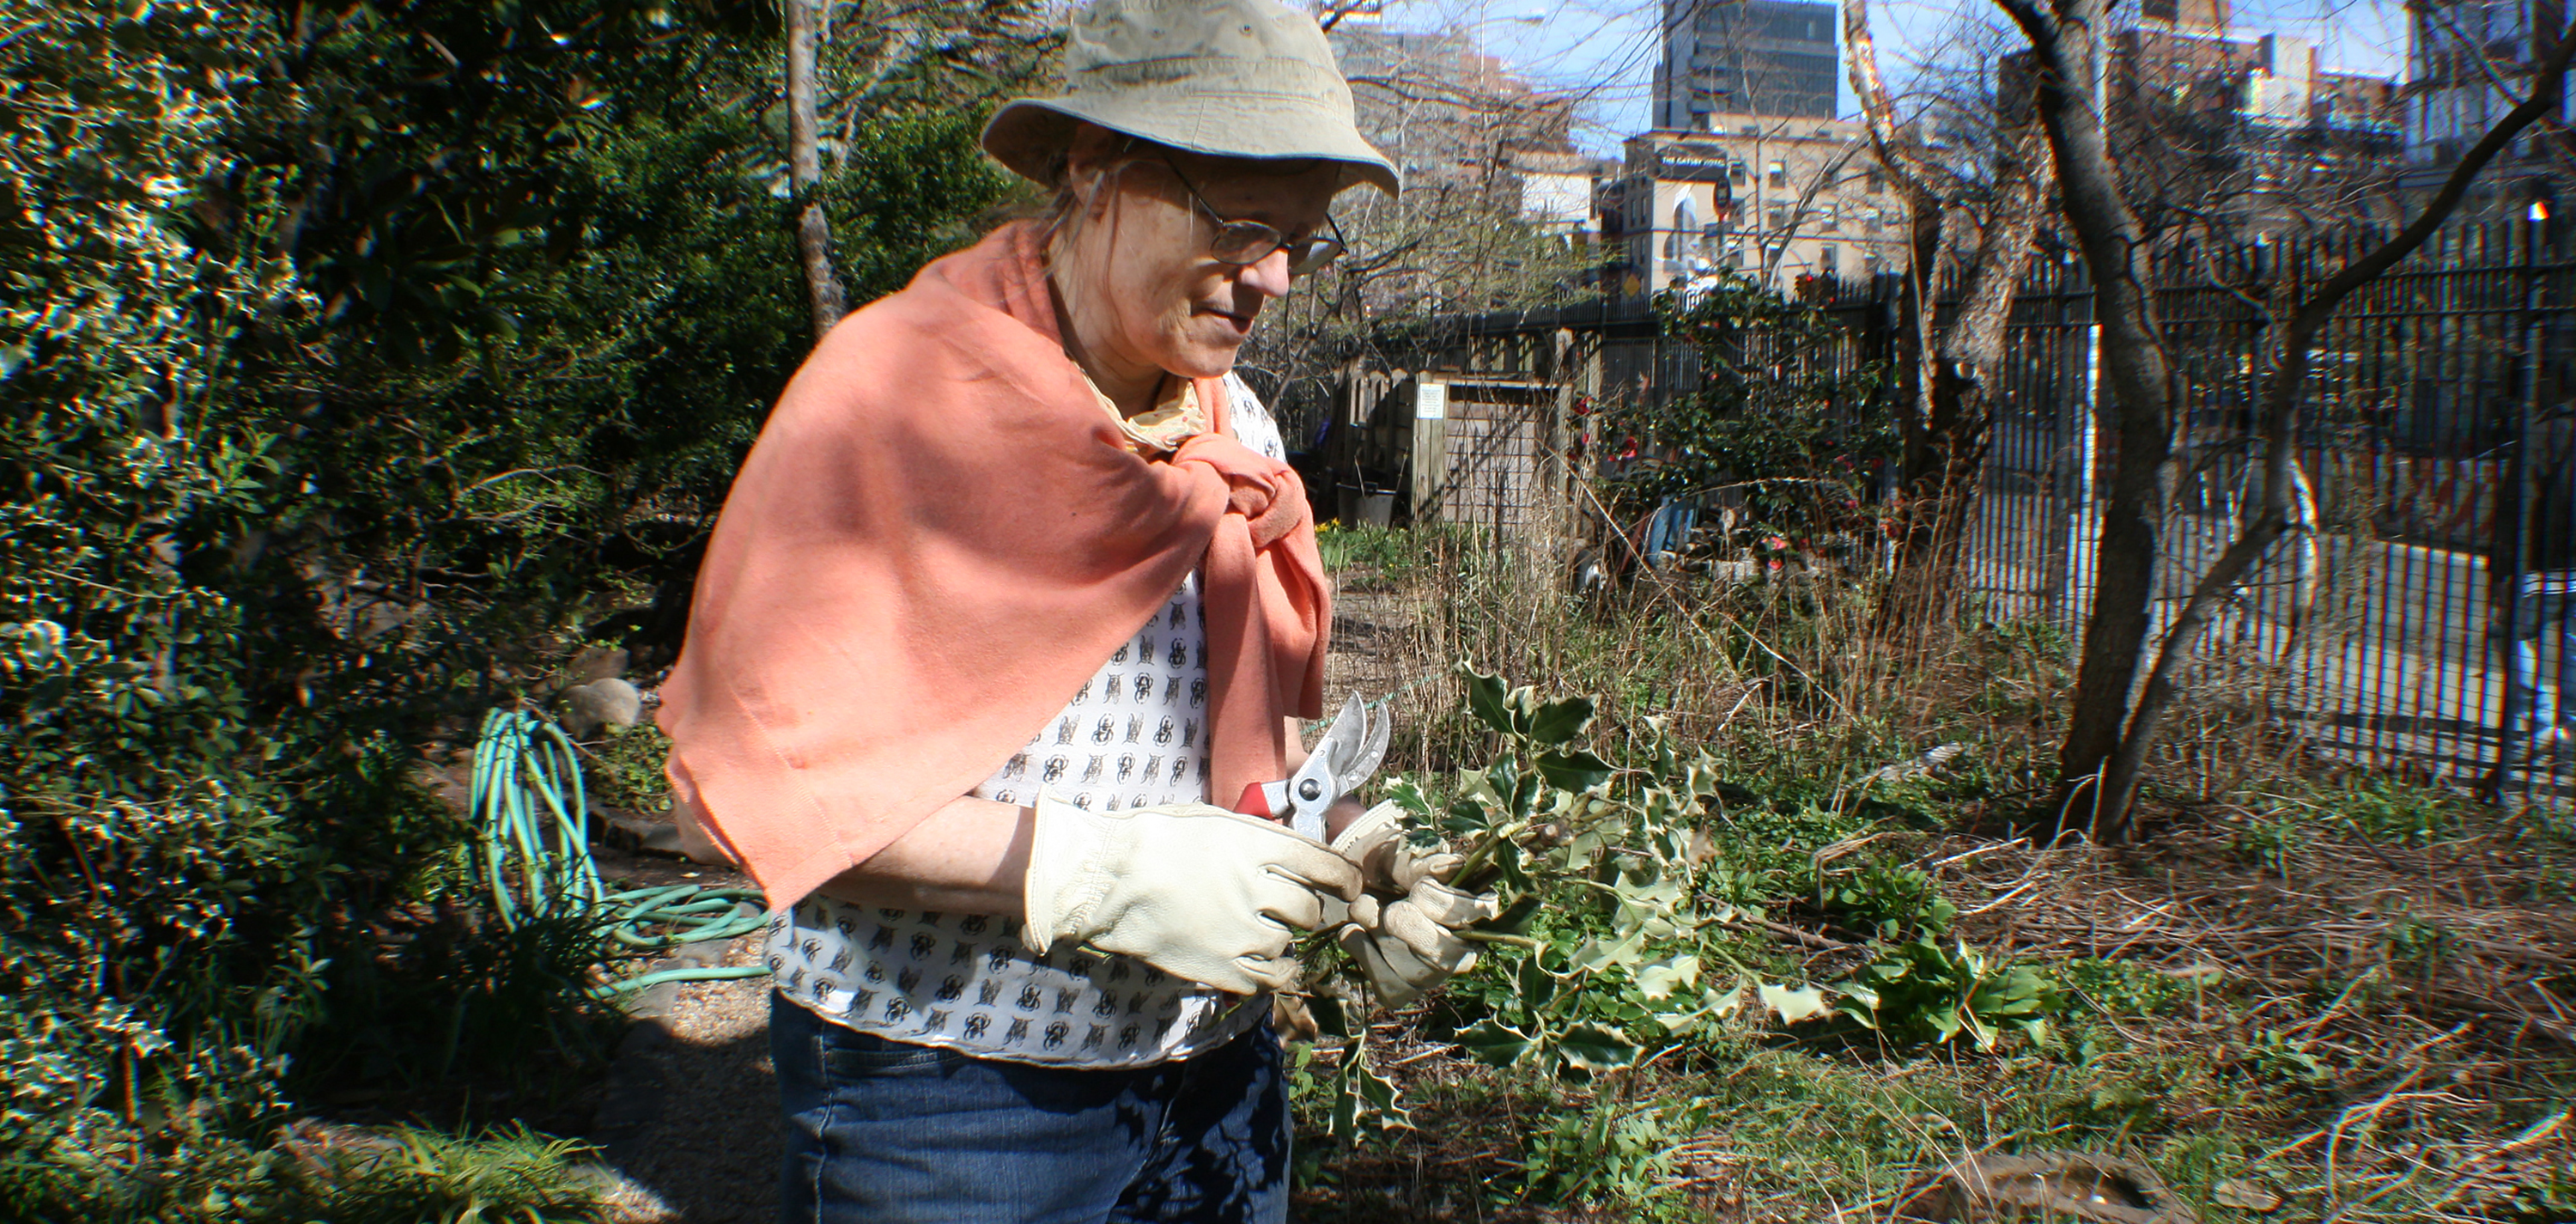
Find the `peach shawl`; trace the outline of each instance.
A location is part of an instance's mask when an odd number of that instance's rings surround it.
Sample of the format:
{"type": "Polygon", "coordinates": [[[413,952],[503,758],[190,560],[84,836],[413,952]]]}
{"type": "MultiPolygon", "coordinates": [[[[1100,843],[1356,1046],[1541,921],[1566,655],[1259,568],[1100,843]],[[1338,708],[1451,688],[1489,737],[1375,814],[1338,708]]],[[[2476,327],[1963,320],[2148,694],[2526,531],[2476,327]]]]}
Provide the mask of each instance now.
{"type": "Polygon", "coordinates": [[[1285,772],[1284,715],[1319,716],[1330,604],[1303,485],[1291,469],[1241,446],[1226,426],[1220,381],[1199,381],[1215,427],[1155,461],[1131,451],[1062,347],[1034,224],[1018,222],[924,268],[907,287],[849,316],[827,335],[791,380],[732,487],[699,572],[684,650],[662,694],[676,817],[696,823],[782,907],[873,854],[982,781],[1039,730],[1202,562],[1209,658],[1212,797],[1285,772]]]}

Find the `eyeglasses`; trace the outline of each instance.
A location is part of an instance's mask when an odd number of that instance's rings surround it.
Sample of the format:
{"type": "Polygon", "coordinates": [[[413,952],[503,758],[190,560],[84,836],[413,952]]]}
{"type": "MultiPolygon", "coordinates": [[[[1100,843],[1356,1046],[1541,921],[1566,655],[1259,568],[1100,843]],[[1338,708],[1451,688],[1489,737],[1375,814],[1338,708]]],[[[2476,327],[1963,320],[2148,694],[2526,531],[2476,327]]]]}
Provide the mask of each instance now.
{"type": "Polygon", "coordinates": [[[1167,159],[1163,159],[1198,209],[1215,225],[1209,245],[1209,256],[1225,264],[1248,267],[1268,257],[1271,253],[1285,249],[1289,256],[1289,274],[1300,278],[1326,265],[1343,252],[1346,245],[1328,212],[1324,221],[1332,236],[1311,235],[1293,240],[1276,227],[1254,220],[1228,220],[1219,215],[1180,169],[1167,159]]]}

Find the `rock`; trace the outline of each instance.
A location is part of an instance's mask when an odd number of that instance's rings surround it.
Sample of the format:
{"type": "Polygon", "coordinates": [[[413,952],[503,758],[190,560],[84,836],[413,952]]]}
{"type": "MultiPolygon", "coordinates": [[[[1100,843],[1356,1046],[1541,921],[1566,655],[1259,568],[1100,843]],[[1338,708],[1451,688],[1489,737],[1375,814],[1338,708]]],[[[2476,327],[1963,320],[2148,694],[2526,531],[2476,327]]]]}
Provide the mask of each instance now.
{"type": "Polygon", "coordinates": [[[667,821],[656,820],[608,807],[594,798],[590,800],[590,815],[601,823],[604,841],[620,848],[686,857],[676,825],[667,821]]]}
{"type": "Polygon", "coordinates": [[[1938,770],[1966,751],[1966,744],[1951,742],[1937,746],[1910,760],[1885,766],[1865,776],[1863,783],[1889,782],[1900,781],[1922,776],[1938,770]]]}
{"type": "Polygon", "coordinates": [[[589,740],[603,727],[631,727],[641,720],[643,707],[640,691],[623,679],[609,677],[567,688],[560,696],[560,720],[567,735],[576,740],[589,740]]]}
{"type": "Polygon", "coordinates": [[[2154,1171],[2137,1161],[2086,1152],[2047,1152],[2020,1156],[1998,1155],[1968,1156],[1911,1186],[1897,1202],[1895,1220],[1959,1223],[2025,1218],[2086,1221],[2090,1224],[2197,1224],[2197,1217],[2168,1190],[2154,1171]]]}

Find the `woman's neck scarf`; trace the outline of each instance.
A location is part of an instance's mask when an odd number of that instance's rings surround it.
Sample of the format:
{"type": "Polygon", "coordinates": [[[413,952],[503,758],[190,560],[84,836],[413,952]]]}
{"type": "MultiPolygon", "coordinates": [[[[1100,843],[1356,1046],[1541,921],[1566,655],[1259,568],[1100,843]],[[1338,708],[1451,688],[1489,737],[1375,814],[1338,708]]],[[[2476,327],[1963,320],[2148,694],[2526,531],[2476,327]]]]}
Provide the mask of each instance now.
{"type": "Polygon", "coordinates": [[[906,288],[857,312],[832,329],[789,383],[729,493],[698,575],[685,646],[662,695],[676,818],[697,823],[782,907],[867,859],[983,780],[1028,742],[1194,569],[1202,568],[1210,692],[1211,796],[1220,802],[1286,771],[1284,716],[1319,717],[1331,614],[1304,487],[1292,469],[1241,446],[1227,428],[1220,380],[1194,384],[1214,427],[1153,458],[1137,453],[1062,345],[1035,224],[1018,222],[924,268],[906,288]]]}

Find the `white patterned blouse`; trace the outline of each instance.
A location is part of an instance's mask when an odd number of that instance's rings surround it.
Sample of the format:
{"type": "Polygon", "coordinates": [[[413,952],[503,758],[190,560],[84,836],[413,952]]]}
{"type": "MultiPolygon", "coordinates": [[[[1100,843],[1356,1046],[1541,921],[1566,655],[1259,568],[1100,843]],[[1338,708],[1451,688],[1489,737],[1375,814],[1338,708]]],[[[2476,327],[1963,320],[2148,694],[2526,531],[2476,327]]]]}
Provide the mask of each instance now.
{"type": "MultiPolygon", "coordinates": [[[[1172,977],[1130,957],[1093,955],[1062,946],[1040,956],[1021,946],[1018,921],[981,915],[865,907],[816,895],[771,916],[765,956],[783,996],[826,1020],[891,1040],[948,1048],[980,1058],[1068,1067],[1129,1067],[1183,1059],[1223,1045],[1256,1023],[1270,1005],[1266,995],[1247,999],[1172,977]]],[[[970,793],[1002,803],[1032,803],[1040,787],[1103,810],[1208,799],[1205,626],[1198,577],[1193,573],[1030,742],[970,793]]],[[[1284,459],[1279,430],[1258,398],[1231,373],[1225,382],[1235,433],[1249,448],[1284,459]]]]}

